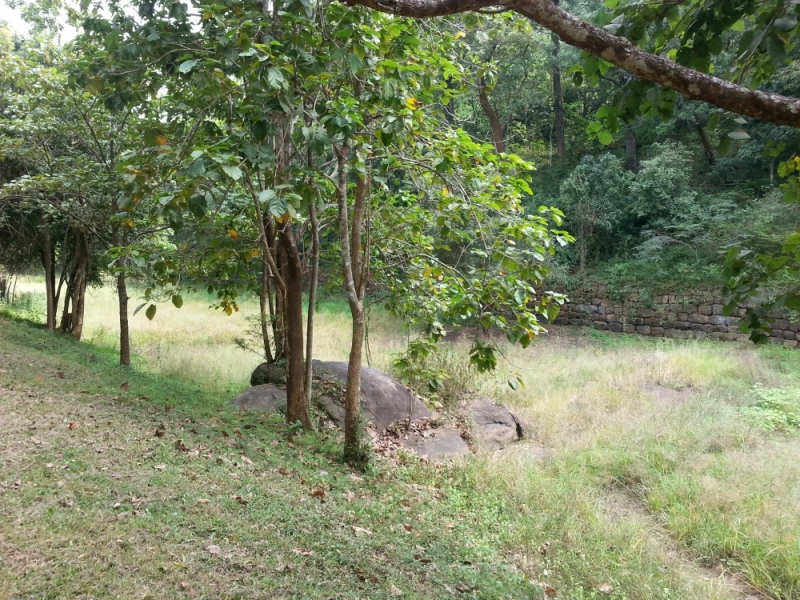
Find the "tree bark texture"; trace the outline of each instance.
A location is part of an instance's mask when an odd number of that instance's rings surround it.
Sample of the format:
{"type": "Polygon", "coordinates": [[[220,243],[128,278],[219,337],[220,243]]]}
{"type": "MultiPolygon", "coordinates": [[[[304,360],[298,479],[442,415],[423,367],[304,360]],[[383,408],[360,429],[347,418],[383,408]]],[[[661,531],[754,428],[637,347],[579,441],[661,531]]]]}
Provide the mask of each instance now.
{"type": "Polygon", "coordinates": [[[500,6],[529,18],[557,35],[566,43],[603,59],[637,77],[675,90],[690,99],[699,100],[732,112],[775,124],[800,128],[800,99],[752,89],[688,68],[666,58],[657,56],[640,49],[626,39],[612,34],[602,28],[581,20],[556,6],[552,0],[447,0],[345,0],[349,5],[357,4],[392,14],[411,17],[435,17],[470,11],[479,11],[500,6]]]}
{"type": "Polygon", "coordinates": [[[506,144],[505,144],[502,124],[496,111],[490,102],[487,94],[485,80],[481,77],[478,88],[480,104],[489,122],[494,146],[498,153],[506,152],[506,144]]]}
{"type": "Polygon", "coordinates": [[[85,233],[77,229],[72,229],[74,244],[72,251],[72,259],[69,271],[60,327],[61,332],[72,336],[75,340],[81,341],[85,308],[85,294],[88,283],[89,257],[88,241],[85,233]]]}

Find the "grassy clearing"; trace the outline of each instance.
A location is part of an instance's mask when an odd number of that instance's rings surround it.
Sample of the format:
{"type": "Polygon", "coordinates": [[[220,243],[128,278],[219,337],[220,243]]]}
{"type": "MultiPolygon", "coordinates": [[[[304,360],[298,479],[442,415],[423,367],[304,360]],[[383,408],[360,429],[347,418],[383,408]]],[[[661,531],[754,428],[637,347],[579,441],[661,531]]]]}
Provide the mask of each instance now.
{"type": "MultiPolygon", "coordinates": [[[[398,467],[378,462],[374,473],[355,484],[338,462],[339,440],[334,434],[297,436],[289,444],[287,430],[276,421],[229,411],[226,398],[243,388],[258,358],[232,346],[256,307],[247,303],[231,318],[206,309],[209,299],[189,299],[181,310],[163,306],[153,323],[138,314],[134,321],[134,348],[139,353],[132,374],[114,367],[114,296],[100,289],[91,294],[86,334],[95,346],[72,344],[15,322],[0,321],[0,380],[5,436],[0,557],[10,557],[0,569],[0,579],[14,582],[12,597],[44,594],[57,577],[67,591],[54,596],[137,596],[194,595],[257,597],[384,597],[400,591],[408,597],[440,597],[519,598],[538,597],[551,585],[559,598],[670,599],[746,598],[748,587],[719,573],[734,572],[777,598],[800,598],[800,442],[793,433],[767,433],[741,410],[757,401],[753,386],[799,390],[800,353],[782,349],[565,332],[545,337],[529,350],[503,348],[508,360],[494,376],[476,379],[479,391],[513,406],[530,423],[530,439],[500,454],[479,456],[469,464],[436,469],[410,460],[398,467]],[[527,387],[513,392],[505,383],[513,371],[521,373],[527,387]],[[190,449],[204,448],[195,456],[175,449],[176,438],[190,449]],[[152,436],[160,422],[166,424],[164,438],[152,436]],[[121,380],[130,380],[127,392],[118,391],[121,380]],[[86,557],[109,555],[97,565],[86,557]],[[324,502],[310,494],[324,488],[324,502]],[[205,548],[220,546],[219,556],[205,548]]],[[[350,325],[343,307],[331,303],[320,312],[318,358],[346,359],[350,325]]],[[[376,310],[370,337],[372,363],[385,368],[404,341],[397,324],[376,310]]],[[[464,346],[455,345],[445,360],[463,359],[464,346]]]]}

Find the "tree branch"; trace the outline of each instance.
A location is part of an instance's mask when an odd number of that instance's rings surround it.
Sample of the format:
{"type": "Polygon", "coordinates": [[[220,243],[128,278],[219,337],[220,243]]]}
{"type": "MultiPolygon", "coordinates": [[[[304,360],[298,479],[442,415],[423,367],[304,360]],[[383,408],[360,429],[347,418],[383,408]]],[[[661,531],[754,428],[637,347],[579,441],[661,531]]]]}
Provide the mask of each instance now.
{"type": "MultiPolygon", "coordinates": [[[[639,78],[673,89],[690,99],[699,100],[728,111],[779,125],[800,128],[800,99],[755,90],[694,70],[640,49],[626,39],[612,34],[599,27],[578,19],[557,6],[550,0],[512,0],[502,5],[530,19],[556,34],[566,43],[603,59],[639,78]]],[[[499,6],[497,0],[343,0],[350,5],[358,4],[387,13],[411,17],[435,17],[471,11],[479,12],[499,6]]]]}

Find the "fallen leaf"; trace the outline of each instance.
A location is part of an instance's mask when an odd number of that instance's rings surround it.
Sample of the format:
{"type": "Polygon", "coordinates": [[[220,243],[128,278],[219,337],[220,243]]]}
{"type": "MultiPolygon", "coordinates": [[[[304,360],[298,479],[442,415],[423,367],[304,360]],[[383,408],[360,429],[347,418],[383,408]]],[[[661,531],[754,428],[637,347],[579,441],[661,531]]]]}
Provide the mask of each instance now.
{"type": "Polygon", "coordinates": [[[324,477],[328,475],[329,473],[327,471],[323,470],[322,469],[319,473],[320,476],[324,477]]]}
{"type": "Polygon", "coordinates": [[[404,529],[408,532],[411,532],[413,529],[412,525],[408,524],[403,524],[404,529]]]}
{"type": "Polygon", "coordinates": [[[65,378],[65,375],[63,371],[58,371],[56,374],[58,378],[65,378]]]}
{"type": "Polygon", "coordinates": [[[206,504],[210,502],[210,500],[203,498],[199,498],[196,503],[199,504],[206,504]]]}
{"type": "Polygon", "coordinates": [[[127,382],[123,382],[119,387],[120,392],[121,391],[125,391],[127,390],[129,386],[129,382],[125,381],[127,382]]]}
{"type": "Polygon", "coordinates": [[[248,500],[243,499],[241,496],[235,496],[234,499],[237,502],[241,504],[246,506],[249,503],[248,500]]]}
{"type": "Polygon", "coordinates": [[[161,464],[159,465],[155,465],[153,468],[156,470],[162,471],[165,470],[166,466],[167,465],[161,464]]]}
{"type": "Polygon", "coordinates": [[[362,533],[368,535],[372,535],[372,532],[366,529],[357,526],[353,526],[354,531],[357,533],[362,533]]]}
{"type": "Polygon", "coordinates": [[[289,565],[285,563],[281,563],[281,564],[274,568],[274,572],[279,573],[286,571],[290,569],[289,565]]]}
{"type": "Polygon", "coordinates": [[[185,591],[191,591],[192,587],[190,583],[185,581],[181,581],[178,586],[180,590],[185,591]]]}
{"type": "Polygon", "coordinates": [[[324,499],[326,494],[324,489],[320,488],[317,488],[311,492],[311,497],[318,498],[321,500],[324,499]]]}
{"type": "Polygon", "coordinates": [[[346,498],[347,502],[351,502],[356,499],[356,495],[352,491],[348,491],[345,495],[345,500],[346,498]]]}
{"type": "Polygon", "coordinates": [[[54,468],[55,465],[52,463],[47,463],[45,466],[50,469],[54,468]]]}
{"type": "Polygon", "coordinates": [[[187,452],[191,449],[185,445],[181,439],[177,439],[174,445],[174,447],[178,450],[183,452],[187,452]]]}
{"type": "Polygon", "coordinates": [[[391,585],[390,589],[392,597],[393,596],[401,596],[403,593],[397,586],[393,585],[391,585]]]}
{"type": "Polygon", "coordinates": [[[0,369],[0,374],[7,374],[8,372],[8,371],[4,369],[0,369]]]}
{"type": "Polygon", "coordinates": [[[242,455],[243,456],[240,456],[241,461],[246,464],[250,464],[250,465],[254,464],[253,461],[246,456],[242,455]]]}
{"type": "Polygon", "coordinates": [[[279,474],[285,476],[289,475],[289,471],[287,469],[283,468],[279,468],[278,471],[279,474]]]}
{"type": "Polygon", "coordinates": [[[312,556],[314,553],[313,551],[296,548],[291,551],[296,554],[301,556],[308,557],[312,556]]]}
{"type": "Polygon", "coordinates": [[[425,558],[418,554],[414,554],[414,559],[424,564],[428,564],[432,562],[432,560],[430,559],[425,558]]]}
{"type": "Polygon", "coordinates": [[[42,445],[42,441],[34,437],[32,437],[30,441],[35,445],[42,445]]]}
{"type": "Polygon", "coordinates": [[[613,586],[609,584],[605,583],[607,584],[602,584],[598,587],[598,591],[599,591],[606,594],[611,593],[613,590],[613,586]]]}
{"type": "Polygon", "coordinates": [[[350,480],[354,482],[355,483],[359,483],[363,482],[363,478],[358,476],[354,474],[350,474],[349,476],[350,480]]]}
{"type": "Polygon", "coordinates": [[[68,426],[69,429],[72,430],[76,429],[81,425],[77,422],[70,422],[68,426]]]}
{"type": "Polygon", "coordinates": [[[221,548],[217,545],[209,545],[205,547],[205,549],[211,556],[219,556],[221,553],[221,548]]]}
{"type": "Polygon", "coordinates": [[[163,437],[165,434],[165,430],[161,428],[157,428],[154,433],[154,436],[157,437],[163,437]]]}

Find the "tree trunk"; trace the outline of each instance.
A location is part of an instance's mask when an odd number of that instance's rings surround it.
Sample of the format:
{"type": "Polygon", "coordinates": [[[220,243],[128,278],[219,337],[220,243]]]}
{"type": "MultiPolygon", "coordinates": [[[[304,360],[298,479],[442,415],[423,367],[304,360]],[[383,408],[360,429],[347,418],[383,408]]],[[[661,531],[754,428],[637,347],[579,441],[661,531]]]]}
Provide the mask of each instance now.
{"type": "Polygon", "coordinates": [[[260,315],[260,321],[265,360],[269,363],[273,363],[274,359],[271,346],[271,340],[270,331],[273,315],[273,305],[269,279],[269,268],[265,261],[262,262],[261,283],[261,287],[259,295],[260,315]]]}
{"type": "Polygon", "coordinates": [[[287,268],[284,277],[286,288],[285,316],[287,349],[287,421],[290,425],[299,421],[305,429],[313,429],[304,390],[304,373],[303,298],[303,281],[302,264],[290,222],[286,222],[280,229],[280,237],[286,254],[287,268]]]}
{"type": "Polygon", "coordinates": [[[56,318],[57,308],[55,292],[55,269],[51,234],[49,226],[49,219],[46,219],[43,224],[41,251],[41,258],[45,273],[46,298],[47,314],[46,319],[47,329],[50,331],[55,331],[56,325],[56,318]]]}
{"type": "MultiPolygon", "coordinates": [[[[131,362],[131,351],[128,312],[128,304],[129,298],[127,292],[127,286],[125,270],[126,264],[126,260],[124,256],[120,256],[117,265],[118,270],[117,277],[117,285],[120,331],[120,336],[119,340],[120,348],[119,360],[121,366],[129,366],[131,362]]],[[[116,247],[121,247],[127,245],[127,235],[125,231],[119,231],[124,225],[118,225],[113,232],[113,242],[116,247]]]]}
{"type": "Polygon", "coordinates": [[[337,192],[339,216],[339,232],[344,282],[352,318],[352,336],[345,395],[345,433],[344,456],[346,462],[357,467],[363,467],[368,457],[364,453],[361,441],[362,433],[360,429],[361,371],[365,327],[363,299],[366,287],[365,283],[365,265],[362,261],[362,255],[360,234],[364,223],[366,194],[368,186],[365,177],[359,176],[356,193],[352,224],[348,217],[346,160],[348,153],[348,149],[337,150],[338,171],[337,192]]]}
{"type": "Polygon", "coordinates": [[[506,146],[505,144],[502,125],[496,111],[490,102],[486,90],[486,86],[484,78],[480,78],[478,87],[480,104],[489,122],[493,141],[495,148],[498,153],[506,152],[506,146]]]}
{"type": "Polygon", "coordinates": [[[708,161],[710,165],[715,165],[716,159],[712,145],[711,145],[706,132],[705,127],[700,121],[699,117],[695,115],[693,120],[702,144],[708,161]]]}
{"type": "Polygon", "coordinates": [[[306,339],[306,356],[304,380],[304,388],[307,404],[311,403],[313,367],[312,363],[313,351],[314,325],[314,318],[316,306],[316,301],[319,267],[319,246],[320,242],[319,237],[319,223],[317,217],[316,205],[312,202],[310,209],[311,231],[312,236],[311,259],[311,275],[310,280],[307,316],[306,339]]]}
{"type": "Polygon", "coordinates": [[[554,126],[556,141],[556,156],[558,162],[562,162],[566,159],[565,136],[565,124],[562,87],[561,72],[560,67],[557,63],[560,49],[560,38],[554,33],[552,37],[554,45],[552,55],[555,63],[552,69],[552,84],[553,98],[554,126]]]}

